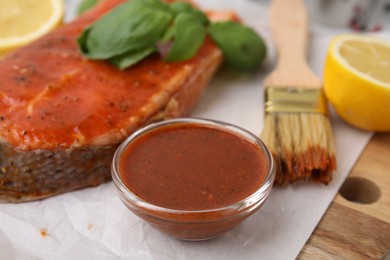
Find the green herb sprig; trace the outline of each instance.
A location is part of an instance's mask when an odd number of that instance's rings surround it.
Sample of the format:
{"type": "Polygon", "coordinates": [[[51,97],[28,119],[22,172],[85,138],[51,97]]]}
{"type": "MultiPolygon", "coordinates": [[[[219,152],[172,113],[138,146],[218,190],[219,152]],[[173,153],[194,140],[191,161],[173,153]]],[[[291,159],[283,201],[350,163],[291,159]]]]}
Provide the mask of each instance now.
{"type": "Polygon", "coordinates": [[[159,52],[159,46],[163,45],[169,47],[167,52],[163,54],[165,62],[177,62],[187,60],[195,55],[204,42],[207,34],[208,34],[222,51],[226,61],[233,68],[243,71],[251,71],[257,68],[265,58],[266,48],[263,39],[252,29],[233,21],[211,23],[205,14],[188,3],[184,2],[174,2],[170,4],[156,0],[132,0],[119,5],[84,30],[78,39],[78,45],[82,54],[89,59],[96,60],[106,60],[119,69],[125,69],[137,63],[153,53],[159,52]]]}

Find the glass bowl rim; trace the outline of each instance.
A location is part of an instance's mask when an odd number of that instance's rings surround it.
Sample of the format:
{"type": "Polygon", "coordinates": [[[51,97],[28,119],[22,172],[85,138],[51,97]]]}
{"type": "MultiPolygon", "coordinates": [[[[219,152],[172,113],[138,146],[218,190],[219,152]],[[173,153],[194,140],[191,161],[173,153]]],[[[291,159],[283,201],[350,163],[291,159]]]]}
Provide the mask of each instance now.
{"type": "Polygon", "coordinates": [[[111,173],[114,184],[120,193],[132,204],[136,205],[136,207],[151,211],[172,214],[194,214],[219,213],[237,211],[241,211],[246,209],[265,199],[269,194],[272,188],[275,175],[275,164],[271,153],[261,139],[252,133],[245,129],[236,125],[217,120],[191,117],[185,118],[169,119],[150,124],[137,130],[123,141],[116,150],[112,162],[111,173]],[[160,127],[163,127],[171,124],[197,124],[202,126],[206,126],[228,132],[245,139],[258,146],[263,152],[265,156],[267,164],[267,173],[265,178],[257,190],[248,196],[238,201],[226,206],[216,208],[200,210],[184,210],[167,208],[162,206],[155,205],[139,197],[128,188],[125,185],[120,178],[119,169],[119,164],[121,156],[124,151],[129,144],[138,137],[160,127]]]}

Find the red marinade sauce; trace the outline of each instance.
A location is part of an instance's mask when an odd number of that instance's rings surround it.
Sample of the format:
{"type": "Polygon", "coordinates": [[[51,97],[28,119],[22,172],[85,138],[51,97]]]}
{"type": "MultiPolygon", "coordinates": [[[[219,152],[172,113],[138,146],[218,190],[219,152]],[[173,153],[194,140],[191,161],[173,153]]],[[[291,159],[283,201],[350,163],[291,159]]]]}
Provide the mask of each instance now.
{"type": "Polygon", "coordinates": [[[125,150],[120,161],[120,176],[126,187],[139,197],[152,204],[172,209],[185,210],[203,210],[219,208],[240,201],[258,189],[265,178],[267,169],[267,162],[263,151],[256,145],[234,133],[217,128],[195,124],[176,124],[155,129],[135,139],[125,150]]]}

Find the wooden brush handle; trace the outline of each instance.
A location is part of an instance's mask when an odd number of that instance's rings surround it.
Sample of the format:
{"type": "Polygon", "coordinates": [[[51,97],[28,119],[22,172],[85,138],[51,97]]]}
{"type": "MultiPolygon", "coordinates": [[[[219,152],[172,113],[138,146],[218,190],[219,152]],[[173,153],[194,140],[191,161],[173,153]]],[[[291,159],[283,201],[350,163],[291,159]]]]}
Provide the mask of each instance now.
{"type": "Polygon", "coordinates": [[[306,58],[308,31],[308,16],[303,0],[273,0],[271,4],[270,23],[272,32],[279,58],[275,69],[266,80],[265,85],[270,86],[283,87],[288,86],[310,88],[321,88],[321,82],[315,74],[311,70],[307,64],[306,58]]]}

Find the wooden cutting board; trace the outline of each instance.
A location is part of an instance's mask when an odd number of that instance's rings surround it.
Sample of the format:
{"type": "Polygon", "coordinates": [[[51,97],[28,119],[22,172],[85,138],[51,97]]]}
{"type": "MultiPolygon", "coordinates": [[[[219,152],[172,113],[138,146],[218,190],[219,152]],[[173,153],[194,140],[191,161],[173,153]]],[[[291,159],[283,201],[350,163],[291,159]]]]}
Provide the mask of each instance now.
{"type": "Polygon", "coordinates": [[[344,183],[327,211],[300,253],[297,259],[379,259],[386,253],[390,251],[390,133],[381,134],[377,133],[373,137],[361,155],[349,176],[344,183]]]}

